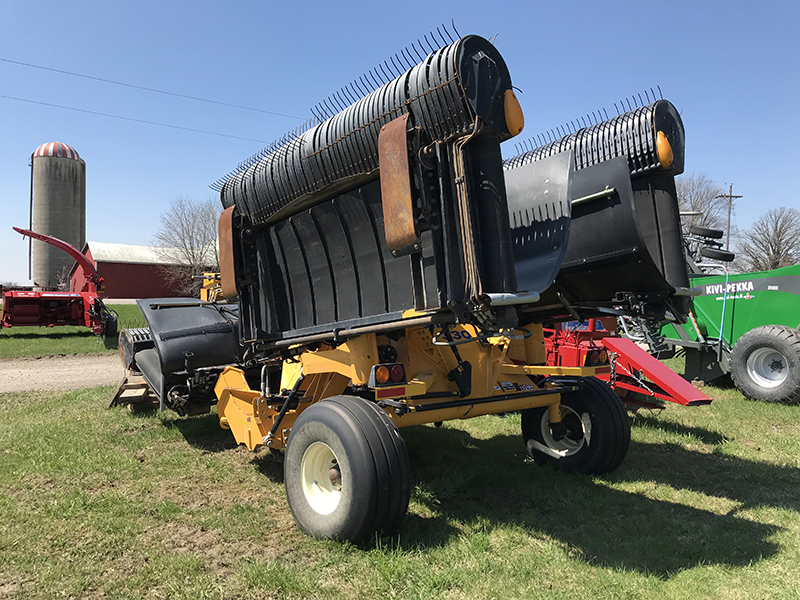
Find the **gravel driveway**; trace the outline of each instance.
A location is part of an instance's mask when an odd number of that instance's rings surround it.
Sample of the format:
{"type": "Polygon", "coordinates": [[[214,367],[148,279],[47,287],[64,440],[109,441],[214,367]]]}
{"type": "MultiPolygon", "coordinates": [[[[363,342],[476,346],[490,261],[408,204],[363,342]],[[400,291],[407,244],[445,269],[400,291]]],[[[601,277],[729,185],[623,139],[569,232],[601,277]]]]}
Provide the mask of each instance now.
{"type": "Polygon", "coordinates": [[[107,354],[60,356],[34,357],[0,359],[0,393],[28,391],[67,391],[105,385],[116,385],[121,382],[124,372],[118,353],[107,354]]]}

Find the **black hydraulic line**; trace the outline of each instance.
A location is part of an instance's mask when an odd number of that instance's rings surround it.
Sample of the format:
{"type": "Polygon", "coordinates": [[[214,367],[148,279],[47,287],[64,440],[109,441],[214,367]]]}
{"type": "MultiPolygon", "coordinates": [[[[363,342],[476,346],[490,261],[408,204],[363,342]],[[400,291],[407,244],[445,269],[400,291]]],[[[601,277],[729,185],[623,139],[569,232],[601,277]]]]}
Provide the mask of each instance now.
{"type": "MultiPolygon", "coordinates": [[[[432,404],[418,405],[414,407],[414,412],[421,412],[481,404],[545,395],[557,393],[561,394],[574,392],[580,390],[578,385],[564,386],[533,390],[522,392],[472,399],[460,399],[447,402],[443,402],[432,404]]],[[[415,400],[424,399],[424,397],[414,397],[415,400]]]]}
{"type": "Polygon", "coordinates": [[[297,397],[299,388],[305,378],[301,370],[301,373],[287,397],[268,434],[263,441],[265,445],[270,446],[273,439],[292,401],[297,397]]]}
{"type": "Polygon", "coordinates": [[[352,337],[372,333],[376,333],[426,325],[446,323],[451,323],[455,320],[452,314],[444,313],[438,313],[433,315],[390,322],[355,328],[291,338],[270,342],[264,345],[264,349],[280,348],[300,344],[308,344],[341,338],[352,337]]]}
{"type": "Polygon", "coordinates": [[[442,391],[440,392],[433,392],[420,396],[416,396],[413,398],[414,400],[444,398],[450,398],[457,397],[459,394],[455,391],[442,391]]]}

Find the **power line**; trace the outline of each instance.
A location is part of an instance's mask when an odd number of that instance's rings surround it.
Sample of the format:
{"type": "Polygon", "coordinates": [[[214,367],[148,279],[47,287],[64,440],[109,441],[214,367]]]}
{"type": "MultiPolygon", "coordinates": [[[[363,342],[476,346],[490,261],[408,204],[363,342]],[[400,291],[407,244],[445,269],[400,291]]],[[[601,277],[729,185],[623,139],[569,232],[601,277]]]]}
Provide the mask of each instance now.
{"type": "Polygon", "coordinates": [[[123,120],[157,126],[164,127],[186,131],[236,139],[241,140],[268,144],[268,142],[262,140],[209,131],[190,128],[164,123],[154,122],[135,118],[116,115],[78,108],[60,105],[0,94],[0,98],[57,108],[123,120]]]}
{"type": "Polygon", "coordinates": [[[305,120],[304,118],[268,110],[250,107],[219,101],[197,97],[189,95],[142,86],[93,76],[67,71],[4,58],[0,58],[0,61],[21,66],[29,67],[92,80],[131,88],[203,102],[245,110],[257,112],[294,119],[305,120]]]}
{"type": "Polygon", "coordinates": [[[740,187],[746,190],[771,199],[775,200],[779,202],[784,202],[785,204],[785,200],[782,200],[773,196],[754,190],[752,190],[740,184],[736,184],[740,187]]]}

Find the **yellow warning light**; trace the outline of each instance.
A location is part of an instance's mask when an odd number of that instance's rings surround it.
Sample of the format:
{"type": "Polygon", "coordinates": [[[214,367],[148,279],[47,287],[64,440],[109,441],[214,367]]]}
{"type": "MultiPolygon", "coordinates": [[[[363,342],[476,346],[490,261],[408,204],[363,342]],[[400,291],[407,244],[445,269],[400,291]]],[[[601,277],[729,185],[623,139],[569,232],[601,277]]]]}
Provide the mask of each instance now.
{"type": "Polygon", "coordinates": [[[673,152],[670,144],[664,132],[659,130],[657,134],[657,140],[656,144],[658,157],[662,167],[669,167],[673,161],[673,152]]]}
{"type": "Polygon", "coordinates": [[[513,137],[522,132],[524,125],[524,116],[520,105],[513,91],[509,89],[505,91],[504,103],[505,117],[508,130],[513,137]]]}

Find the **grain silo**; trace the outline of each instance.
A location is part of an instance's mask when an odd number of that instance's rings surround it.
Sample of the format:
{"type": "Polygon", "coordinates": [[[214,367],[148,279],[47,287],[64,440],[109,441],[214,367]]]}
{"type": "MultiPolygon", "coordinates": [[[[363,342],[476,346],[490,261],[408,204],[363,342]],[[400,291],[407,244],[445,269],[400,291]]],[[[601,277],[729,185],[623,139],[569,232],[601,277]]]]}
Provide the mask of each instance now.
{"type": "MultiPolygon", "coordinates": [[[[85,242],[85,163],[71,147],[58,141],[40,145],[32,155],[31,194],[31,228],[35,232],[52,236],[64,241],[81,250],[85,242]]],[[[32,240],[32,277],[35,290],[55,289],[60,280],[64,279],[74,261],[67,253],[44,242],[32,240]]]]}

